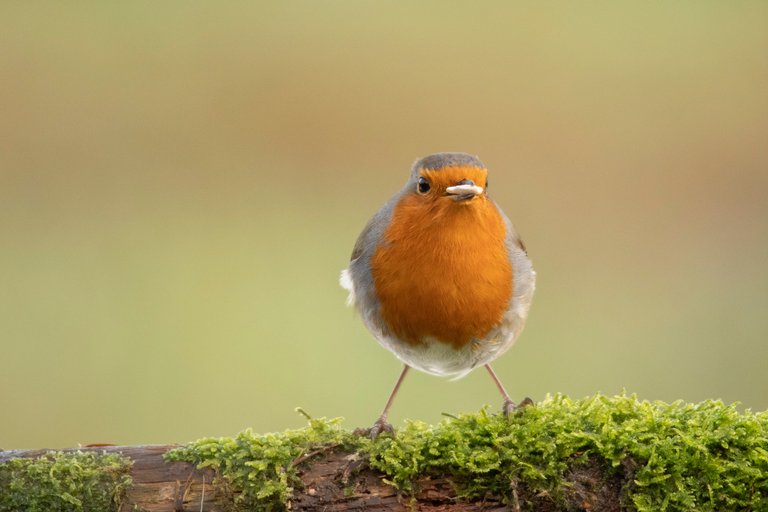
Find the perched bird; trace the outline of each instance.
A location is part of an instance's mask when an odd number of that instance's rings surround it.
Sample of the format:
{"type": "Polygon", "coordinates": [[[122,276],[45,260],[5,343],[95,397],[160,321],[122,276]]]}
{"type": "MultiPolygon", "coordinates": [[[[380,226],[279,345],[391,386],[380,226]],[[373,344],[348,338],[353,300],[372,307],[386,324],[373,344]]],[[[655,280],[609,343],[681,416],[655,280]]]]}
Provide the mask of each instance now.
{"type": "Polygon", "coordinates": [[[487,194],[488,182],[486,167],[477,157],[463,153],[438,153],[416,160],[406,185],[380,209],[366,225],[354,246],[349,267],[341,272],[341,285],[349,291],[348,303],[355,305],[367,327],[380,344],[394,353],[405,365],[380,416],[371,430],[372,437],[392,428],[386,422],[390,406],[407,372],[412,368],[434,375],[460,378],[478,366],[485,366],[503,397],[505,415],[516,407],[489,364],[511,347],[523,328],[535,287],[535,273],[524,246],[508,218],[487,194]]]}

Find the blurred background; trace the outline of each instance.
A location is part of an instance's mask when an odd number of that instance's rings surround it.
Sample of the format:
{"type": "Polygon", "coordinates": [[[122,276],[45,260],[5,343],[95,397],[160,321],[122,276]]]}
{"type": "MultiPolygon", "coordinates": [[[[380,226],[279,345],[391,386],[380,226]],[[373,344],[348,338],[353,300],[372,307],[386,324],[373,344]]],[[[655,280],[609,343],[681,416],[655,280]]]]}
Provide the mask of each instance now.
{"type": "MultiPolygon", "coordinates": [[[[522,234],[538,272],[538,288],[526,329],[515,347],[494,365],[514,398],[539,400],[556,391],[574,396],[627,391],[645,399],[698,401],[715,397],[760,411],[768,406],[768,4],[761,2],[600,3],[322,2],[208,4],[187,2],[105,4],[3,3],[0,13],[0,448],[76,447],[77,443],[167,443],[235,433],[249,426],[260,432],[303,426],[296,405],[316,416],[345,417],[348,428],[371,425],[384,403],[401,367],[367,332],[336,281],[366,220],[404,183],[414,159],[438,151],[464,151],[479,155],[491,170],[491,192],[522,234]]],[[[435,423],[442,414],[501,407],[498,393],[485,372],[454,382],[412,372],[390,414],[395,426],[408,417],[435,423]]]]}

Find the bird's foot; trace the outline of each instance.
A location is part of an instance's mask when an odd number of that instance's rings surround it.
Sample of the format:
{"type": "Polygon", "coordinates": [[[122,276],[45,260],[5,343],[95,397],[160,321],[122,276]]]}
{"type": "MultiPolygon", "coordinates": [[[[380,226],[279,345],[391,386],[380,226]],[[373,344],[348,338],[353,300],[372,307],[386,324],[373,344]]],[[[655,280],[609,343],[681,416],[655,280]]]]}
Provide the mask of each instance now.
{"type": "Polygon", "coordinates": [[[509,399],[505,399],[502,410],[504,415],[507,417],[511,414],[515,412],[519,411],[526,407],[531,406],[534,404],[533,400],[527,397],[523,401],[518,404],[515,403],[509,399]]]}
{"type": "Polygon", "coordinates": [[[389,434],[394,435],[394,429],[391,424],[387,422],[385,417],[380,417],[374,424],[370,430],[368,434],[371,439],[374,440],[381,434],[385,432],[389,434]]]}

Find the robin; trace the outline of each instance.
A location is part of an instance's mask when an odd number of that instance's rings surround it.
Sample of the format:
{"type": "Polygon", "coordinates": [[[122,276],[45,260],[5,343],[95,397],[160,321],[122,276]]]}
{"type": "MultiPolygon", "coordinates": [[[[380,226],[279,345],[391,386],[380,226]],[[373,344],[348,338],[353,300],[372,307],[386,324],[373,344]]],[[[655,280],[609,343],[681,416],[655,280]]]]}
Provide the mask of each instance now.
{"type": "Polygon", "coordinates": [[[503,412],[508,415],[516,406],[489,364],[511,347],[523,328],[535,287],[535,273],[522,242],[508,218],[487,194],[488,182],[486,167],[477,157],[463,153],[438,153],[416,160],[406,185],[380,209],[366,225],[354,246],[349,267],[341,272],[341,285],[349,291],[348,303],[353,304],[374,337],[403,363],[404,367],[371,433],[374,438],[383,430],[392,430],[386,419],[394,398],[408,371],[412,368],[437,376],[463,377],[475,368],[485,366],[504,399],[503,412]]]}

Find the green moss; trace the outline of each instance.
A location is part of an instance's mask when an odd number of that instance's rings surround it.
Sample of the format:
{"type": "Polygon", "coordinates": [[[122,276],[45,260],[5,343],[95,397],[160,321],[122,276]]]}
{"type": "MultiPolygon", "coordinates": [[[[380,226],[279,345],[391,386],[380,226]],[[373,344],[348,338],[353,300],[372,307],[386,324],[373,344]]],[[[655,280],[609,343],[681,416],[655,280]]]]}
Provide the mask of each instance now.
{"type": "Polygon", "coordinates": [[[413,491],[418,477],[435,474],[451,476],[461,496],[468,498],[508,497],[511,484],[532,494],[543,493],[562,506],[569,487],[568,472],[589,462],[603,467],[605,475],[624,483],[624,505],[642,511],[669,511],[768,510],[768,413],[739,413],[736,408],[713,400],[698,404],[647,402],[628,396],[609,397],[599,396],[577,400],[555,395],[508,418],[488,414],[486,410],[447,419],[434,426],[415,421],[408,422],[394,437],[381,437],[374,442],[339,428],[339,420],[312,420],[306,429],[259,436],[247,431],[231,439],[205,439],[169,453],[169,458],[214,467],[233,489],[241,492],[237,504],[255,510],[279,510],[285,507],[297,481],[294,459],[330,443],[367,454],[371,465],[405,493],[413,491]]]}
{"type": "Polygon", "coordinates": [[[207,438],[167,453],[166,460],[195,462],[200,468],[213,467],[232,489],[239,493],[235,501],[235,508],[262,510],[283,510],[298,480],[294,461],[318,448],[334,445],[338,445],[353,449],[358,438],[349,432],[342,430],[337,423],[341,420],[309,419],[309,425],[305,429],[291,430],[273,434],[257,435],[248,429],[232,438],[207,438]]]}
{"type": "Polygon", "coordinates": [[[401,488],[409,489],[416,476],[433,473],[454,475],[464,496],[479,498],[489,493],[499,496],[507,494],[511,481],[516,481],[535,492],[545,492],[557,499],[563,495],[568,469],[591,460],[597,460],[608,472],[630,477],[625,491],[627,500],[639,511],[690,510],[768,510],[768,414],[740,413],[733,407],[712,400],[695,405],[678,402],[673,404],[640,402],[633,397],[621,396],[612,398],[601,396],[580,400],[556,396],[507,419],[482,412],[444,421],[434,427],[417,422],[409,422],[395,439],[385,439],[372,445],[372,465],[386,474],[401,488]]]}
{"type": "Polygon", "coordinates": [[[129,474],[131,461],[116,454],[101,454],[93,452],[62,452],[52,451],[36,458],[16,458],[0,464],[0,512],[101,512],[118,510],[120,502],[131,482],[129,474]]]}

